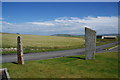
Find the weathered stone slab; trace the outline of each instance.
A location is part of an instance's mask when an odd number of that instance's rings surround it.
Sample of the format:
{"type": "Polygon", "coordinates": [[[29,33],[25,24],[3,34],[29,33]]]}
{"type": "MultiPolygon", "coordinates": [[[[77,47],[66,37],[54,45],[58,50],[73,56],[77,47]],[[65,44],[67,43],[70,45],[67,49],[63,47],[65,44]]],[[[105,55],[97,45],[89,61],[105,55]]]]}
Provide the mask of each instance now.
{"type": "Polygon", "coordinates": [[[89,28],[85,27],[85,48],[86,56],[86,60],[90,60],[95,58],[96,44],[96,31],[93,30],[89,28]]]}
{"type": "Polygon", "coordinates": [[[4,69],[0,69],[0,80],[10,80],[10,78],[9,74],[7,70],[7,68],[2,68],[4,69]]]}
{"type": "Polygon", "coordinates": [[[22,38],[23,37],[19,36],[17,38],[17,52],[18,60],[18,64],[24,64],[23,53],[22,38]]]}

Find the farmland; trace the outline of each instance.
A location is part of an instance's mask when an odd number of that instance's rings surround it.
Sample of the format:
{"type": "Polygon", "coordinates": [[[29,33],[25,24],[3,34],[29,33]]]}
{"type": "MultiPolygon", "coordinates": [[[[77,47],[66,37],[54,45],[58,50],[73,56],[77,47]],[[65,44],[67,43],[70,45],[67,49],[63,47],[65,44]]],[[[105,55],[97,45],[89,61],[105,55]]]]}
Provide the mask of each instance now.
{"type": "MultiPolygon", "coordinates": [[[[82,38],[78,38],[64,37],[49,36],[45,36],[33,35],[21,35],[23,39],[23,46],[26,47],[66,47],[75,46],[79,46],[84,43],[84,39],[82,38]],[[82,44],[77,44],[80,43],[82,44]]],[[[2,39],[3,37],[2,42],[3,40],[2,44],[3,42],[3,47],[16,47],[17,36],[19,35],[15,34],[3,34],[2,39]]]]}
{"type": "MultiPolygon", "coordinates": [[[[23,42],[24,53],[37,52],[51,51],[62,50],[72,49],[81,48],[85,47],[85,42],[84,37],[63,37],[53,36],[49,36],[33,35],[26,35],[22,34],[19,36],[22,36],[23,42]]],[[[19,35],[15,34],[1,33],[0,34],[2,34],[2,48],[16,48],[17,46],[17,36],[19,35]]],[[[109,43],[116,41],[117,40],[105,40],[97,39],[97,45],[101,45],[109,43]]],[[[16,53],[16,51],[3,51],[3,55],[5,53],[16,53]]]]}

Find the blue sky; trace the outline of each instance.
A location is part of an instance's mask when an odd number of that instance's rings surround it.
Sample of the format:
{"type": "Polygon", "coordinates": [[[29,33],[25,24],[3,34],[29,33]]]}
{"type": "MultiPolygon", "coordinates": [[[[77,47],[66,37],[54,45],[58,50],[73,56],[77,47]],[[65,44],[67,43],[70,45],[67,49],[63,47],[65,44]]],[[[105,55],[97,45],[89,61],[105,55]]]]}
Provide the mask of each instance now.
{"type": "Polygon", "coordinates": [[[18,23],[32,21],[41,20],[39,21],[51,20],[55,18],[62,17],[80,17],[82,18],[88,16],[94,16],[92,17],[101,16],[117,16],[117,3],[110,2],[106,3],[98,2],[100,3],[93,2],[95,3],[90,2],[86,3],[82,2],[74,2],[76,3],[71,2],[67,3],[61,2],[53,2],[55,3],[49,2],[51,3],[47,2],[43,3],[44,2],[30,2],[24,3],[26,2],[17,3],[19,2],[15,2],[13,3],[3,3],[3,17],[7,19],[5,20],[9,22],[18,23]]]}
{"type": "Polygon", "coordinates": [[[2,2],[119,2],[119,0],[2,0],[2,2]]]}
{"type": "Polygon", "coordinates": [[[2,5],[2,18],[0,18],[3,22],[2,29],[3,27],[3,32],[13,33],[30,34],[44,35],[61,34],[84,34],[84,27],[87,26],[99,32],[98,33],[98,34],[113,33],[117,33],[117,21],[118,7],[117,2],[3,2],[2,5]],[[103,29],[107,29],[107,31],[105,30],[103,29]],[[16,30],[17,29],[19,30],[16,30]]]}

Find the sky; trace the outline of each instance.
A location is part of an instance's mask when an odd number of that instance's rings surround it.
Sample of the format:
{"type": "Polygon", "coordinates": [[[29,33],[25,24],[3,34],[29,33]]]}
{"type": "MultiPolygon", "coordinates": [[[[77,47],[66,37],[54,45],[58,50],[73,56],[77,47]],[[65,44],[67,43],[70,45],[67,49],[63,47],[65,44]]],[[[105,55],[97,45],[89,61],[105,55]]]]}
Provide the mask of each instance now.
{"type": "Polygon", "coordinates": [[[88,27],[97,31],[97,34],[113,34],[118,33],[118,3],[116,2],[2,2],[2,17],[0,17],[0,18],[2,25],[2,32],[11,33],[29,34],[40,35],[44,35],[63,34],[70,34],[83,35],[84,33],[84,28],[87,27],[88,27]]]}
{"type": "Polygon", "coordinates": [[[2,2],[119,2],[119,0],[2,0],[2,2]]]}

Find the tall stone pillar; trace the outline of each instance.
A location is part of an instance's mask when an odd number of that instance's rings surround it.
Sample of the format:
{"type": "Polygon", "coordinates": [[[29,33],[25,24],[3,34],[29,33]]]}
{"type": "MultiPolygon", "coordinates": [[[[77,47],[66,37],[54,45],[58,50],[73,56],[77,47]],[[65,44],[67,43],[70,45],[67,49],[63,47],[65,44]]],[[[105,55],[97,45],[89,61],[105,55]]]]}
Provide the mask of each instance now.
{"type": "Polygon", "coordinates": [[[96,31],[93,30],[89,28],[85,27],[85,46],[86,60],[96,59],[95,58],[95,54],[96,48],[96,31]]]}
{"type": "Polygon", "coordinates": [[[24,64],[23,53],[22,38],[20,37],[22,36],[18,36],[17,39],[17,52],[18,60],[18,64],[24,64]]]}

